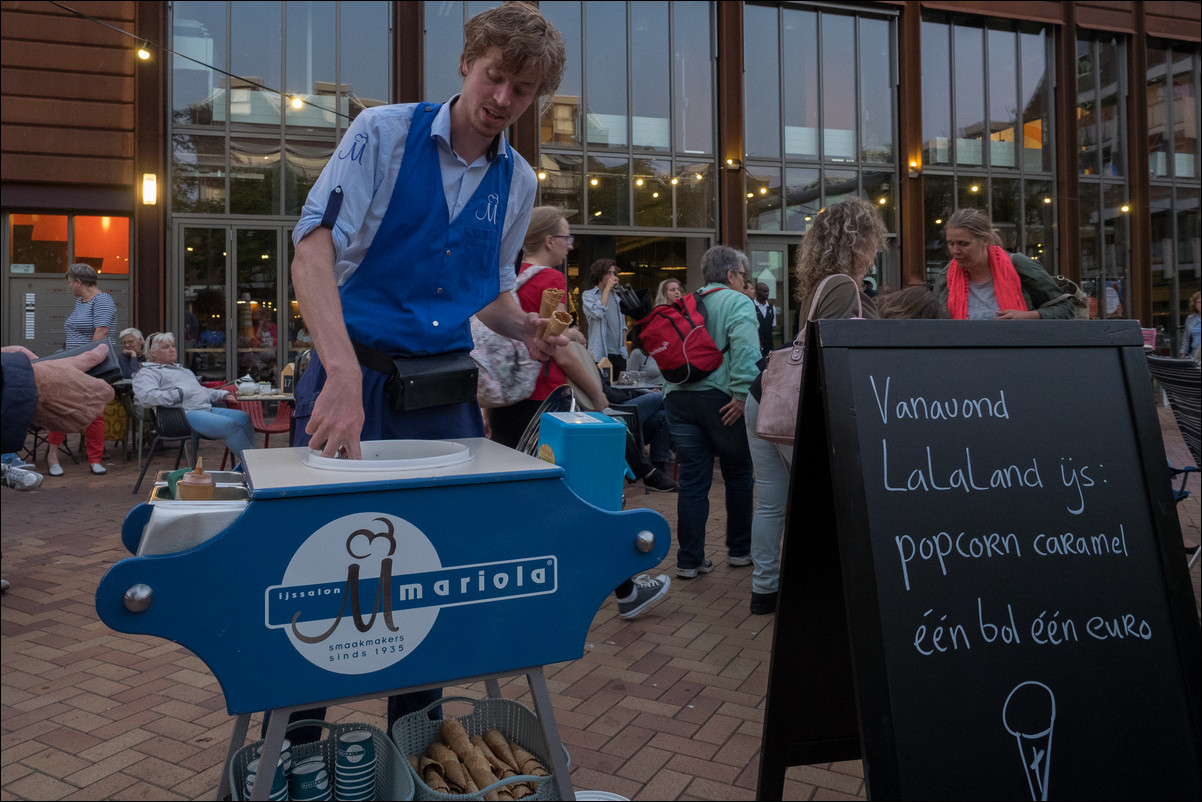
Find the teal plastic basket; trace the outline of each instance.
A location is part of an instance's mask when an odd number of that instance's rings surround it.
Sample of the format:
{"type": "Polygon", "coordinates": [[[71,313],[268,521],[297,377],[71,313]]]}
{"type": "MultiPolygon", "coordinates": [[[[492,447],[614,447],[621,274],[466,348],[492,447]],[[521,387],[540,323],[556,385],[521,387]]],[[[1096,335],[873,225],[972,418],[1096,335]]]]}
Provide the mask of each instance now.
{"type": "MultiPolygon", "coordinates": [[[[319,726],[329,731],[329,735],[315,742],[292,746],[293,765],[306,758],[320,755],[324,760],[332,781],[335,777],[335,765],[338,737],[348,731],[366,730],[371,732],[375,749],[376,763],[374,800],[413,800],[415,790],[412,771],[394,744],[383,731],[369,725],[356,723],[331,724],[323,721],[305,720],[292,723],[287,728],[288,732],[306,726],[319,726]]],[[[260,740],[239,749],[231,759],[229,767],[232,797],[237,802],[248,798],[245,789],[247,767],[255,758],[264,741],[260,740]]]]}
{"type": "Polygon", "coordinates": [[[441,739],[442,721],[429,719],[428,712],[436,706],[459,702],[473,704],[474,710],[470,715],[456,716],[470,737],[484,734],[487,730],[496,729],[534,756],[551,772],[550,752],[538,717],[530,709],[515,701],[493,697],[478,699],[463,697],[448,697],[431,704],[424,710],[409,714],[396,721],[393,728],[393,738],[410,773],[414,789],[414,799],[429,802],[456,802],[460,800],[482,800],[485,793],[518,782],[538,784],[536,791],[522,800],[557,800],[562,798],[555,776],[543,777],[520,775],[492,784],[474,794],[455,795],[438,792],[429,787],[413,768],[407,757],[423,757],[430,744],[441,739]]]}

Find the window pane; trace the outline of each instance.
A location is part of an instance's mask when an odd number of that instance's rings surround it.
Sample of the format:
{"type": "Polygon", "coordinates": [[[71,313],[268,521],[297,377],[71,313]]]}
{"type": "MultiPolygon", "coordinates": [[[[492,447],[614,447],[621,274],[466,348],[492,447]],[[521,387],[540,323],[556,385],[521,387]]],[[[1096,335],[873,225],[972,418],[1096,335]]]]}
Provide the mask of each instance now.
{"type": "Polygon", "coordinates": [[[924,175],[924,223],[926,235],[926,280],[933,285],[937,276],[941,274],[949,261],[946,245],[945,230],[946,221],[955,209],[955,193],[954,182],[952,176],[931,175],[924,175]]]}
{"type": "Polygon", "coordinates": [[[805,232],[821,205],[821,183],[819,170],[815,168],[786,168],[785,199],[785,230],[805,232]]]}
{"type": "Polygon", "coordinates": [[[628,160],[623,157],[590,157],[588,175],[588,223],[595,225],[630,225],[630,170],[628,160]]]}
{"type": "Polygon", "coordinates": [[[334,85],[336,69],[335,42],[335,3],[328,0],[287,0],[286,5],[286,65],[284,89],[290,98],[299,97],[306,101],[298,110],[291,103],[286,106],[285,121],[287,125],[314,131],[324,129],[334,130],[336,126],[334,85]]]}
{"type": "Polygon", "coordinates": [[[950,164],[951,114],[949,27],[945,24],[924,21],[921,26],[922,48],[922,117],[924,162],[928,165],[950,164]]]}
{"type": "Polygon", "coordinates": [[[225,138],[220,136],[206,136],[176,133],[172,136],[174,147],[172,153],[171,176],[171,209],[173,213],[199,213],[220,214],[226,211],[226,153],[225,138]]]}
{"type": "Polygon", "coordinates": [[[829,206],[849,198],[861,196],[859,190],[857,172],[849,170],[835,170],[827,169],[824,173],[824,190],[823,207],[829,206]]]}
{"type": "Polygon", "coordinates": [[[224,110],[226,77],[204,65],[226,69],[226,7],[224,3],[202,2],[195,0],[179,0],[174,5],[172,47],[178,55],[172,57],[172,87],[173,121],[177,124],[208,125],[225,118],[224,110]],[[214,102],[222,106],[218,113],[214,113],[214,102]]]}
{"type": "Polygon", "coordinates": [[[1098,42],[1098,81],[1102,152],[1102,174],[1108,176],[1126,175],[1125,162],[1126,142],[1124,106],[1125,102],[1125,72],[1120,48],[1114,40],[1098,42]]]}
{"type": "Polygon", "coordinates": [[[581,168],[582,160],[580,156],[572,156],[542,152],[539,157],[539,178],[540,203],[544,205],[554,205],[561,209],[569,223],[575,224],[583,222],[583,200],[581,168]]]}
{"type": "Polygon", "coordinates": [[[702,0],[678,1],[673,3],[674,82],[675,138],[677,152],[693,154],[712,154],[714,150],[714,86],[711,50],[711,4],[702,0]]]}
{"type": "Polygon", "coordinates": [[[678,172],[679,180],[676,186],[676,223],[677,227],[702,228],[711,228],[715,226],[714,207],[715,191],[714,164],[710,163],[681,164],[678,172]]]}
{"type": "Polygon", "coordinates": [[[1168,130],[1169,100],[1167,93],[1166,66],[1168,54],[1166,50],[1149,46],[1147,52],[1148,61],[1147,96],[1149,169],[1151,177],[1160,177],[1167,176],[1171,137],[1168,130]]]}
{"type": "Polygon", "coordinates": [[[1106,288],[1104,294],[1099,290],[1098,298],[1105,298],[1105,318],[1124,318],[1131,307],[1129,300],[1130,288],[1130,265],[1128,223],[1130,217],[1119,209],[1126,200],[1126,189],[1122,186],[1110,184],[1104,186],[1102,215],[1104,244],[1106,249],[1104,257],[1106,288]]]}
{"type": "Polygon", "coordinates": [[[672,223],[672,200],[674,188],[679,181],[671,174],[671,161],[666,159],[643,159],[635,158],[634,162],[633,187],[636,226],[659,227],[670,227],[672,223]]]}
{"type": "Polygon", "coordinates": [[[749,230],[772,231],[781,231],[782,210],[781,205],[781,182],[779,169],[770,167],[748,166],[745,171],[745,189],[747,216],[747,226],[749,230]]]}
{"type": "MultiPolygon", "coordinates": [[[[810,11],[786,9],[782,13],[784,45],[782,55],[784,74],[788,77],[784,99],[785,126],[784,131],[785,156],[812,159],[818,158],[818,112],[819,102],[817,53],[817,13],[810,11]]],[[[761,96],[757,87],[755,97],[761,96]]],[[[756,117],[760,110],[756,103],[756,117]]],[[[748,82],[749,86],[759,86],[748,82]]]]}
{"type": "MultiPolygon", "coordinates": [[[[339,24],[341,36],[339,110],[353,118],[363,109],[388,103],[392,96],[389,85],[392,33],[389,29],[389,10],[387,4],[375,2],[342,2],[339,24]]],[[[455,63],[450,69],[452,81],[457,75],[457,59],[460,51],[454,50],[455,63]]],[[[350,122],[344,118],[340,123],[343,130],[350,122]]],[[[442,96],[433,96],[431,100],[442,100],[442,96]]],[[[332,74],[327,80],[333,81],[332,74]]]]}
{"type": "Polygon", "coordinates": [[[1092,297],[1096,297],[1095,293],[1098,280],[1102,272],[1102,246],[1099,239],[1099,186],[1091,183],[1083,183],[1080,187],[1079,202],[1080,218],[1081,275],[1083,282],[1083,288],[1092,297]]]}
{"type": "Polygon", "coordinates": [[[278,128],[281,121],[281,102],[278,90],[282,85],[281,66],[281,38],[278,34],[282,27],[280,2],[231,3],[231,72],[241,78],[229,78],[230,96],[230,118],[232,122],[270,125],[278,128]],[[278,91],[267,91],[257,88],[256,83],[278,91]]]}
{"type": "Polygon", "coordinates": [[[970,175],[961,173],[958,178],[957,185],[957,203],[956,208],[966,207],[977,208],[988,212],[988,181],[984,175],[970,175]]]}
{"type": "MultiPolygon", "coordinates": [[[[10,231],[10,271],[17,265],[31,265],[33,273],[64,274],[68,265],[68,217],[64,215],[36,214],[12,214],[9,219],[10,231]]],[[[22,267],[19,272],[30,272],[30,268],[22,267]]]]}
{"type": "Polygon", "coordinates": [[[625,147],[627,143],[627,57],[625,45],[627,36],[625,4],[591,0],[585,3],[586,25],[586,101],[587,105],[586,126],[588,144],[604,147],[625,147]]]}
{"type": "Polygon", "coordinates": [[[1089,42],[1078,41],[1078,78],[1077,132],[1078,146],[1078,167],[1080,175],[1096,175],[1100,173],[1098,147],[1096,73],[1093,51],[1089,42]]]}
{"type": "Polygon", "coordinates": [[[1195,186],[1178,186],[1176,192],[1177,224],[1177,266],[1183,298],[1187,300],[1192,293],[1198,291],[1202,282],[1202,239],[1200,239],[1200,221],[1202,217],[1199,212],[1200,190],[1195,186]]]}
{"type": "Polygon", "coordinates": [[[433,101],[444,101],[460,91],[463,77],[459,74],[459,62],[463,47],[463,27],[465,21],[463,3],[455,0],[425,2],[423,19],[425,28],[424,47],[424,98],[433,101]]]}
{"type": "Polygon", "coordinates": [[[893,172],[886,172],[866,171],[863,176],[863,188],[865,197],[876,206],[888,230],[893,233],[897,231],[896,221],[898,209],[898,201],[893,172]]]}
{"type": "Polygon", "coordinates": [[[235,137],[230,140],[230,214],[272,215],[280,213],[280,144],[278,139],[270,140],[235,137]]]}
{"type": "Polygon", "coordinates": [[[1048,72],[1046,38],[1044,34],[1025,34],[1020,34],[1021,66],[1021,84],[1020,107],[1022,111],[1023,131],[1022,139],[1023,155],[1022,165],[1025,170],[1051,172],[1052,145],[1050,131],[1049,88],[1051,76],[1048,72]]]}
{"type": "Polygon", "coordinates": [[[645,1],[630,5],[631,21],[631,67],[637,79],[633,84],[631,102],[632,126],[632,143],[633,147],[667,151],[672,147],[669,125],[670,114],[669,77],[670,49],[663,35],[668,29],[668,5],[665,0],[645,1]]]}
{"type": "Polygon", "coordinates": [[[1052,273],[1058,272],[1058,256],[1054,241],[1055,221],[1055,209],[1053,201],[1053,186],[1051,181],[1035,181],[1027,180],[1025,187],[1024,252],[1029,256],[1039,261],[1052,273]]]}
{"type": "Polygon", "coordinates": [[[580,144],[579,124],[582,86],[581,33],[581,11],[579,2],[552,1],[540,3],[540,10],[547,20],[558,29],[565,41],[566,59],[563,77],[557,92],[543,110],[541,120],[541,142],[545,144],[580,144]]]}
{"type": "Polygon", "coordinates": [[[1198,149],[1198,108],[1197,104],[1198,88],[1194,78],[1196,59],[1191,57],[1190,52],[1174,52],[1172,64],[1173,74],[1174,164],[1174,175],[1179,178],[1198,176],[1196,161],[1198,149]]]}
{"type": "Polygon", "coordinates": [[[746,5],[744,9],[744,96],[746,108],[755,107],[755,114],[745,114],[745,147],[747,155],[753,157],[780,158],[779,79],[780,69],[777,28],[778,11],[774,8],[746,5]],[[754,97],[762,101],[754,104],[749,101],[754,97]]]}
{"type": "Polygon", "coordinates": [[[1008,252],[1021,251],[1019,225],[1023,218],[1024,210],[1024,203],[1019,181],[1015,179],[1001,178],[995,176],[991,183],[991,218],[995,228],[1001,236],[1003,246],[1008,252]]]}
{"type": "Polygon", "coordinates": [[[954,85],[956,146],[955,158],[957,165],[982,165],[982,140],[985,122],[983,58],[983,29],[957,26],[954,29],[954,62],[953,75],[954,85]]]}
{"type": "Polygon", "coordinates": [[[326,163],[333,156],[334,146],[323,143],[308,143],[292,141],[286,145],[285,202],[284,214],[299,214],[307,198],[309,192],[326,163]]]}
{"type": "Polygon", "coordinates": [[[859,23],[860,31],[860,86],[861,108],[859,127],[861,139],[861,160],[870,163],[892,163],[894,159],[893,82],[891,72],[890,25],[887,21],[862,18],[859,23]]]}
{"type": "Polygon", "coordinates": [[[181,363],[195,373],[202,381],[228,379],[226,371],[226,232],[224,228],[189,228],[183,231],[183,265],[185,308],[184,334],[181,363]]]}
{"type": "Polygon", "coordinates": [[[275,382],[279,333],[279,311],[276,304],[279,269],[278,239],[276,230],[239,229],[236,233],[237,262],[236,282],[238,325],[238,376],[249,374],[256,380],[275,382]]]}
{"type": "Polygon", "coordinates": [[[106,276],[130,274],[129,247],[129,217],[111,216],[75,216],[74,261],[88,264],[106,276]]]}
{"type": "Polygon", "coordinates": [[[823,157],[826,161],[847,162],[856,160],[856,137],[855,70],[848,68],[847,57],[855,51],[853,18],[824,13],[821,18],[823,87],[822,106],[824,118],[823,157]]]}
{"type": "Polygon", "coordinates": [[[988,43],[988,57],[989,107],[988,128],[991,167],[1012,168],[1016,166],[1015,144],[1017,136],[1017,104],[1015,36],[1012,31],[991,30],[987,31],[988,43]]]}

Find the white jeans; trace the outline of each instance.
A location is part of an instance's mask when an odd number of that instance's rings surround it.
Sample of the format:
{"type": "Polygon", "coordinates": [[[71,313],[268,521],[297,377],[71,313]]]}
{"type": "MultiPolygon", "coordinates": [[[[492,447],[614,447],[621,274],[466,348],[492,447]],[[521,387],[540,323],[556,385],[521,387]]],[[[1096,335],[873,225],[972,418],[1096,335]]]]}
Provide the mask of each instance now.
{"type": "Polygon", "coordinates": [[[755,433],[759,404],[752,395],[748,393],[745,404],[744,418],[748,433],[748,442],[755,472],[756,502],[751,530],[750,554],[754,564],[752,589],[756,593],[769,593],[777,591],[779,586],[781,543],[788,497],[793,448],[758,438],[755,433]]]}

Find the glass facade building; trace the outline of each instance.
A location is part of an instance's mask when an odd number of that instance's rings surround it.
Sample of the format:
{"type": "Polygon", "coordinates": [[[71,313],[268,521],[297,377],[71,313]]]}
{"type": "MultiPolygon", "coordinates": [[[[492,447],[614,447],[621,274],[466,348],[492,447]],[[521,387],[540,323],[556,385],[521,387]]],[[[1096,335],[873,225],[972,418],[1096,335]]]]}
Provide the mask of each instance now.
{"type": "MultiPolygon", "coordinates": [[[[989,211],[1008,247],[1082,283],[1096,317],[1134,317],[1159,330],[1159,348],[1176,349],[1190,296],[1199,289],[1199,49],[1196,14],[1176,20],[1134,3],[1122,25],[1086,4],[1000,3],[986,17],[978,4],[899,2],[758,2],[549,0],[538,5],[567,41],[567,66],[562,84],[513,126],[511,139],[538,173],[539,202],[563,208],[576,244],[563,266],[576,310],[593,260],[615,258],[625,282],[652,292],[667,277],[700,287],[699,260],[706,247],[721,242],[744,249],[779,310],[778,341],[793,335],[792,260],[813,216],[830,203],[855,195],[877,203],[891,235],[869,284],[898,286],[933,281],[947,263],[942,224],[955,209],[972,205],[989,211]]],[[[463,22],[494,2],[387,3],[334,0],[253,2],[177,2],[132,4],[131,29],[163,47],[157,66],[132,66],[133,180],[109,183],[128,200],[71,201],[88,195],[40,190],[37,176],[5,182],[4,303],[14,313],[87,244],[123,231],[121,246],[102,262],[103,280],[128,299],[128,323],[176,331],[187,363],[206,378],[267,377],[309,343],[290,283],[291,231],[310,187],[358,112],[382,103],[448,99],[459,90],[463,22]],[[133,197],[142,173],[158,174],[158,203],[144,208],[133,197]],[[158,70],[160,83],[142,92],[138,70],[158,70]]],[[[21,342],[20,314],[8,315],[4,342],[21,342]]]]}

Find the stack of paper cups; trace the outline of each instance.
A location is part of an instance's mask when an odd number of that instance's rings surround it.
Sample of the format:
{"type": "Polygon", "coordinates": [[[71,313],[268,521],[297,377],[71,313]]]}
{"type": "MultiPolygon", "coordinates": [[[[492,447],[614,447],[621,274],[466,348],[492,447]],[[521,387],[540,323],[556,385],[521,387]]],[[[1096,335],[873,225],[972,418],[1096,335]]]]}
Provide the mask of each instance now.
{"type": "MultiPolygon", "coordinates": [[[[281,755],[277,762],[276,768],[268,798],[274,802],[281,802],[289,798],[289,782],[284,769],[285,762],[284,755],[281,755]]],[[[257,758],[248,763],[245,785],[245,798],[250,799],[261,761],[257,758]]]]}
{"type": "Polygon", "coordinates": [[[290,799],[299,802],[330,802],[333,798],[333,788],[324,757],[314,756],[301,761],[294,765],[288,784],[290,799]]]}
{"type": "Polygon", "coordinates": [[[346,802],[366,802],[375,798],[375,781],[376,757],[373,736],[369,730],[356,730],[342,733],[338,739],[338,747],[335,765],[335,781],[337,798],[346,802]]]}

